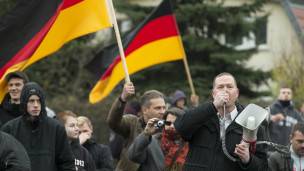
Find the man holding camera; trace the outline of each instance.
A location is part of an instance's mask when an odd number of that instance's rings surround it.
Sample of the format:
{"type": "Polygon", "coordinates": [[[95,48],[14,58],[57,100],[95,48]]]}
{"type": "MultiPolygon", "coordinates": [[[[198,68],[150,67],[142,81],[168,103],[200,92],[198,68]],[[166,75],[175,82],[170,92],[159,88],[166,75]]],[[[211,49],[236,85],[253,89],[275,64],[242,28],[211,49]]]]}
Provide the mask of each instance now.
{"type": "Polygon", "coordinates": [[[188,145],[179,135],[175,130],[173,125],[176,119],[184,114],[184,111],[178,108],[174,107],[166,111],[166,112],[162,121],[157,118],[153,118],[149,120],[144,130],[141,134],[137,136],[132,144],[129,149],[128,152],[129,159],[135,162],[140,164],[138,171],[147,171],[151,170],[156,171],[181,171],[183,167],[188,150],[188,145]]]}
{"type": "MultiPolygon", "coordinates": [[[[181,118],[176,121],[174,125],[177,130],[185,140],[189,141],[189,147],[190,147],[184,167],[184,171],[201,171],[205,170],[220,171],[239,171],[243,170],[254,171],[267,170],[267,165],[266,150],[261,146],[257,146],[255,152],[249,152],[249,148],[246,144],[241,143],[242,137],[242,127],[235,122],[235,119],[244,108],[236,103],[239,93],[235,78],[229,73],[222,73],[214,77],[212,94],[213,100],[212,102],[207,102],[194,109],[186,111],[186,112],[181,118]]],[[[258,141],[265,140],[265,130],[260,128],[258,131],[257,138],[258,141]]]]}
{"type": "Polygon", "coordinates": [[[127,155],[127,151],[129,147],[133,142],[135,138],[143,131],[145,127],[147,122],[152,118],[156,118],[161,119],[165,113],[166,107],[164,98],[163,94],[156,90],[150,90],[145,92],[140,98],[141,110],[142,115],[139,117],[129,114],[123,115],[124,108],[126,103],[128,99],[135,94],[135,89],[132,83],[125,83],[122,94],[115,101],[112,105],[111,109],[107,118],[107,122],[112,130],[116,133],[122,135],[125,140],[125,143],[118,162],[116,169],[116,171],[135,171],[139,168],[139,164],[133,162],[129,160],[127,155]]]}

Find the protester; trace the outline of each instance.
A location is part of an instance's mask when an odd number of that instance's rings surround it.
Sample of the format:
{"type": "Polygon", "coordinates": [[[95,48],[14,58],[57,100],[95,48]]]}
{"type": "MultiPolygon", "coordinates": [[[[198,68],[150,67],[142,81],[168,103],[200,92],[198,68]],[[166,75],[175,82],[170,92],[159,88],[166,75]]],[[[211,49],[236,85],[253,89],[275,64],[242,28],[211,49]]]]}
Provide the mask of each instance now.
{"type": "Polygon", "coordinates": [[[82,146],[80,145],[79,138],[80,133],[77,120],[77,115],[70,111],[65,111],[58,113],[58,118],[60,122],[64,125],[69,141],[75,160],[75,166],[77,171],[95,171],[95,163],[92,158],[91,154],[82,146]]]}
{"type": "Polygon", "coordinates": [[[30,160],[25,149],[24,148],[15,138],[10,135],[0,131],[0,170],[3,171],[30,171],[31,169],[30,160]]]}
{"type": "Polygon", "coordinates": [[[286,86],[282,86],[277,100],[270,106],[271,120],[269,127],[269,130],[271,141],[282,145],[288,145],[289,143],[289,137],[291,133],[292,126],[298,122],[303,120],[302,119],[300,115],[295,108],[293,103],[292,102],[292,90],[286,86]]]}
{"type": "MultiPolygon", "coordinates": [[[[111,150],[112,155],[114,159],[118,160],[120,159],[120,155],[124,145],[124,138],[120,135],[115,133],[114,131],[110,130],[109,142],[109,146],[111,150]]],[[[135,116],[139,116],[140,110],[141,110],[140,103],[136,100],[132,101],[128,101],[125,106],[124,113],[125,114],[134,114],[135,116]]]]}
{"type": "Polygon", "coordinates": [[[304,123],[299,123],[295,124],[291,132],[290,142],[290,146],[289,151],[286,152],[282,151],[277,151],[271,154],[268,161],[269,165],[270,171],[302,171],[304,166],[304,123]]]}
{"type": "Polygon", "coordinates": [[[30,158],[31,165],[32,171],[73,171],[75,170],[73,154],[69,145],[66,133],[64,127],[57,121],[54,119],[46,117],[45,102],[45,97],[44,93],[42,89],[38,84],[33,82],[30,82],[25,84],[22,90],[20,100],[21,116],[17,118],[6,123],[1,129],[6,132],[14,136],[25,148],[30,158]]]}
{"type": "MultiPolygon", "coordinates": [[[[8,73],[5,78],[5,80],[7,83],[7,89],[8,93],[5,96],[0,106],[0,127],[6,123],[7,122],[21,115],[20,108],[20,98],[21,92],[25,83],[29,82],[29,79],[25,72],[20,71],[16,71],[14,72],[8,73]]],[[[47,107],[46,106],[47,115],[48,117],[55,118],[56,116],[55,112],[51,109],[47,107]]]]}
{"type": "MultiPolygon", "coordinates": [[[[180,90],[176,90],[173,94],[171,98],[171,106],[173,107],[177,107],[183,110],[187,109],[187,98],[184,92],[180,90]]],[[[193,107],[197,107],[199,103],[199,97],[196,95],[191,95],[190,102],[191,102],[190,106],[191,104],[190,108],[193,107]]]]}
{"type": "MultiPolygon", "coordinates": [[[[198,107],[187,111],[182,117],[177,119],[174,125],[176,129],[185,140],[189,141],[189,150],[184,167],[184,171],[199,171],[203,170],[224,171],[239,171],[243,170],[254,171],[267,170],[267,164],[266,149],[262,146],[257,146],[255,152],[250,153],[248,144],[240,143],[242,139],[242,127],[235,122],[235,119],[242,110],[243,106],[236,104],[239,94],[235,78],[229,73],[221,73],[214,78],[212,94],[213,101],[204,103],[198,107]],[[224,143],[221,142],[225,139],[224,143]]],[[[264,140],[265,132],[262,126],[258,131],[257,137],[257,141],[264,140]]]]}
{"type": "Polygon", "coordinates": [[[166,111],[164,118],[164,129],[156,124],[162,122],[157,118],[153,118],[149,120],[143,132],[137,136],[128,151],[128,155],[131,160],[135,162],[140,164],[138,171],[146,171],[150,170],[157,171],[182,171],[183,166],[188,150],[188,145],[176,132],[173,126],[174,121],[175,122],[176,118],[182,116],[184,113],[184,111],[178,108],[174,107],[166,111]],[[162,131],[159,130],[162,129],[162,131]]]}
{"type": "Polygon", "coordinates": [[[80,142],[89,152],[92,156],[96,167],[96,171],[114,171],[113,160],[111,153],[111,152],[108,146],[102,144],[98,144],[92,137],[93,133],[93,127],[91,122],[88,117],[83,116],[79,116],[77,119],[80,132],[79,138],[80,142]]]}
{"type": "Polygon", "coordinates": [[[12,72],[6,75],[5,80],[7,83],[7,89],[8,93],[5,96],[1,104],[0,109],[0,126],[5,124],[7,122],[21,115],[20,108],[20,97],[22,89],[25,83],[29,81],[28,77],[24,72],[16,71],[17,72],[12,72]]]}
{"type": "Polygon", "coordinates": [[[116,171],[135,171],[139,168],[139,164],[134,163],[129,160],[127,155],[127,151],[129,147],[132,143],[135,137],[141,133],[149,119],[153,118],[157,118],[161,119],[163,116],[166,108],[163,94],[158,91],[154,90],[146,91],[141,97],[140,101],[141,107],[141,111],[142,115],[139,117],[132,115],[122,115],[127,101],[131,96],[135,94],[135,89],[132,83],[125,84],[121,95],[115,101],[112,105],[111,109],[107,118],[107,122],[109,126],[114,132],[123,136],[125,140],[125,144],[120,156],[120,159],[117,164],[116,171]]]}

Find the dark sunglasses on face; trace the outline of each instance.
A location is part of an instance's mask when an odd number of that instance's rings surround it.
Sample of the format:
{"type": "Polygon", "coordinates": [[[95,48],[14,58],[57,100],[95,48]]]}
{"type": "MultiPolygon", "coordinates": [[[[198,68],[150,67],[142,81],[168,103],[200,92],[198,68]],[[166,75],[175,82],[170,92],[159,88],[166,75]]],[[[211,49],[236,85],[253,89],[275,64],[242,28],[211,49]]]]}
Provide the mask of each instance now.
{"type": "Polygon", "coordinates": [[[167,126],[169,126],[174,123],[170,121],[164,121],[164,124],[167,126]]]}

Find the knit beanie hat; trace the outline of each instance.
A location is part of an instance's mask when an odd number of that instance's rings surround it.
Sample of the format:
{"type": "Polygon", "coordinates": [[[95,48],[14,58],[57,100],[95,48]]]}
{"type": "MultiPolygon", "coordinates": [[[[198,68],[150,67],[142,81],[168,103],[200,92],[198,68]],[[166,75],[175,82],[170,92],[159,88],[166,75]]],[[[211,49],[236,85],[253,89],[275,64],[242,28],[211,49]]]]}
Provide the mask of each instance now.
{"type": "Polygon", "coordinates": [[[172,101],[172,105],[175,105],[177,101],[181,99],[185,99],[186,101],[186,96],[184,92],[180,90],[176,90],[174,94],[173,93],[172,101]]]}
{"type": "Polygon", "coordinates": [[[40,115],[42,114],[46,114],[45,103],[45,96],[44,92],[40,86],[37,83],[33,82],[29,82],[24,85],[24,86],[21,93],[20,102],[21,111],[23,115],[28,115],[27,110],[27,104],[30,97],[30,96],[35,95],[37,95],[39,97],[41,105],[41,111],[40,115]]]}

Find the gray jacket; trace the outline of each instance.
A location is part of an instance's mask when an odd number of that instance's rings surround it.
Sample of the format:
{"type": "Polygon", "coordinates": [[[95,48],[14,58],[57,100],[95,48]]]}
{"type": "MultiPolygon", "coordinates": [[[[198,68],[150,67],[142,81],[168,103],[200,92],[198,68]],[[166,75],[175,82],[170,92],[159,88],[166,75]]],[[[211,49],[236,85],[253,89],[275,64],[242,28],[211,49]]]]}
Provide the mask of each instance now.
{"type": "Polygon", "coordinates": [[[140,164],[140,169],[139,167],[138,171],[162,171],[164,168],[164,155],[161,149],[159,139],[161,134],[157,134],[153,136],[147,136],[142,133],[141,134],[137,136],[132,144],[128,150],[128,156],[131,161],[135,162],[140,164]]]}
{"type": "Polygon", "coordinates": [[[273,152],[268,159],[268,161],[269,171],[292,171],[293,161],[291,158],[290,154],[282,154],[278,152],[273,152]]]}

